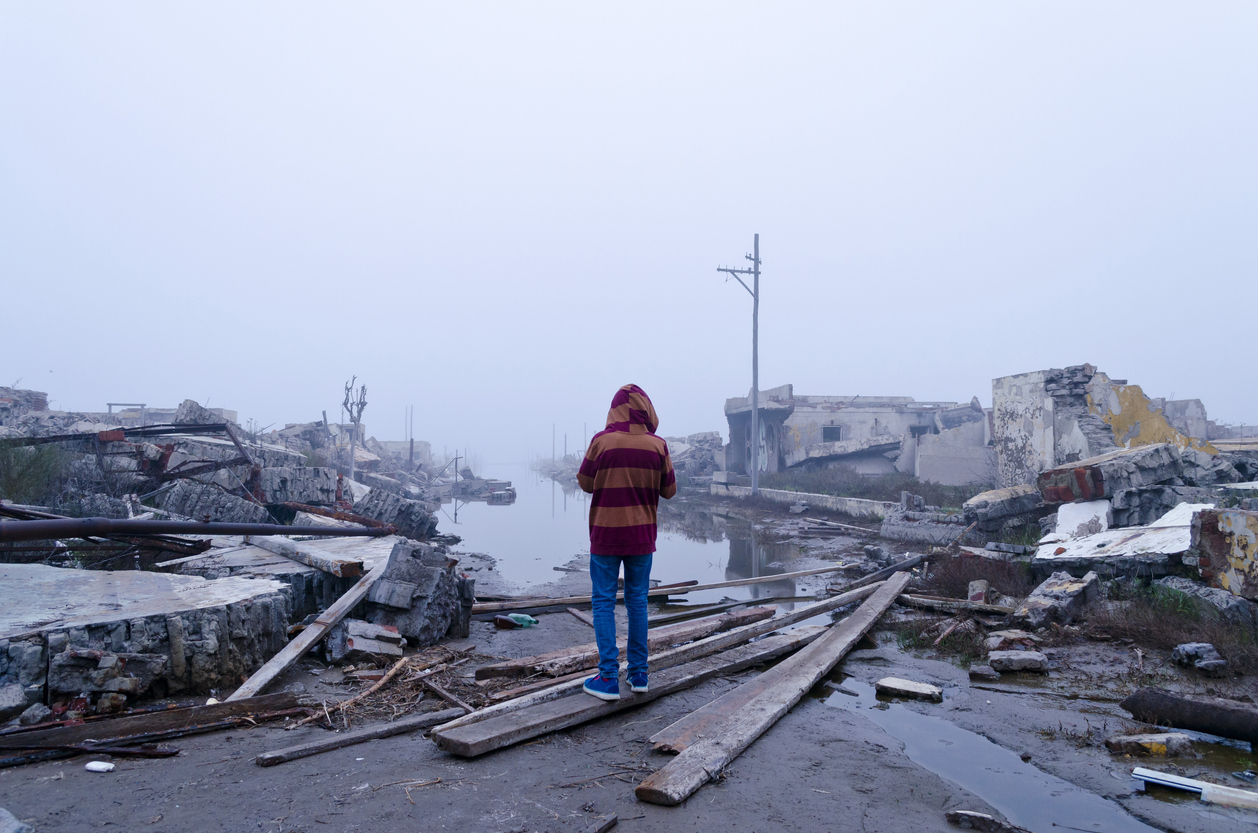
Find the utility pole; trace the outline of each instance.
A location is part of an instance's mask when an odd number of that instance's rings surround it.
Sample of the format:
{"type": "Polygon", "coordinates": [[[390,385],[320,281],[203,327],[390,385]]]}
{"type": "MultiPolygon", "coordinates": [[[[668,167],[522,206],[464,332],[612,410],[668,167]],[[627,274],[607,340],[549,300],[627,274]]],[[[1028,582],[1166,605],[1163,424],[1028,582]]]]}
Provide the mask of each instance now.
{"type": "Polygon", "coordinates": [[[732,275],[749,292],[753,300],[752,343],[751,437],[751,448],[750,459],[752,496],[758,495],[759,448],[760,444],[758,402],[758,316],[760,267],[761,261],[759,255],[759,235],[755,233],[753,243],[753,254],[745,255],[746,259],[752,263],[752,268],[717,267],[717,271],[732,275]],[[749,288],[742,275],[753,276],[753,286],[749,288]]]}

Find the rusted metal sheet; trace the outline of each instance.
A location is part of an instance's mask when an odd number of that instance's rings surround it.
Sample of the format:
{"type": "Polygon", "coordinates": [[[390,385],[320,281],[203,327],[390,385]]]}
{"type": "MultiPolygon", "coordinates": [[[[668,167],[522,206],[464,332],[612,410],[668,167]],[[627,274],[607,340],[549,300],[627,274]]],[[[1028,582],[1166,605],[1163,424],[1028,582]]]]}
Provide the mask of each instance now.
{"type": "Polygon", "coordinates": [[[1192,549],[1198,560],[1197,566],[1203,579],[1211,585],[1252,601],[1258,601],[1258,512],[1235,509],[1210,509],[1199,512],[1194,518],[1192,529],[1192,549]]]}

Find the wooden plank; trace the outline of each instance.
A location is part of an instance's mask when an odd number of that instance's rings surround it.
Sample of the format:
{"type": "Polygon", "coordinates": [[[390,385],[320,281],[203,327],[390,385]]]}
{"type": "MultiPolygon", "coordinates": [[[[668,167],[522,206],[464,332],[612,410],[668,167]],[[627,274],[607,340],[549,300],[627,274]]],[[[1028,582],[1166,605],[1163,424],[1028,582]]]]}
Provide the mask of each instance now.
{"type": "Polygon", "coordinates": [[[857,588],[865,586],[875,582],[884,580],[897,573],[909,570],[929,560],[932,555],[928,553],[915,556],[869,574],[860,579],[839,587],[827,588],[827,592],[840,593],[845,593],[857,588]]]}
{"type": "Polygon", "coordinates": [[[961,599],[953,599],[913,594],[902,594],[897,601],[908,606],[920,608],[948,611],[964,611],[1002,615],[1011,615],[1015,608],[996,605],[979,603],[961,599]]]}
{"type": "Polygon", "coordinates": [[[256,764],[265,767],[377,739],[424,729],[443,723],[462,714],[462,709],[447,709],[440,711],[410,716],[389,723],[349,732],[339,733],[314,741],[260,754],[255,759],[256,764]]]}
{"type": "Polygon", "coordinates": [[[591,614],[569,606],[566,611],[583,623],[591,627],[594,627],[594,622],[591,614]]]}
{"type": "Polygon", "coordinates": [[[105,741],[137,735],[183,729],[199,725],[219,722],[229,718],[254,713],[278,711],[298,707],[298,696],[288,691],[238,701],[154,711],[43,729],[35,728],[0,735],[0,749],[36,746],[62,746],[82,743],[89,740],[105,741]]]}
{"type": "Polygon", "coordinates": [[[231,695],[225,700],[232,701],[254,696],[272,682],[276,677],[307,652],[326,635],[331,628],[352,611],[367,595],[372,585],[384,574],[389,564],[389,559],[382,559],[375,567],[321,614],[315,622],[308,626],[257,671],[231,695]]]}
{"type": "MultiPolygon", "coordinates": [[[[475,677],[480,680],[496,677],[522,677],[541,672],[551,676],[561,676],[597,666],[600,658],[596,642],[546,653],[484,666],[476,670],[475,677]]],[[[691,641],[719,632],[771,618],[777,610],[770,607],[757,607],[749,610],[725,614],[649,630],[647,642],[648,651],[657,651],[679,643],[691,641]]],[[[617,641],[622,652],[627,647],[626,638],[617,641]]]]}
{"type": "Polygon", "coordinates": [[[744,750],[788,711],[866,634],[900,594],[911,578],[905,573],[899,573],[889,579],[853,613],[805,649],[761,675],[773,679],[774,685],[764,689],[736,711],[732,712],[713,734],[698,739],[673,760],[644,780],[634,791],[638,799],[649,803],[673,806],[680,803],[717,775],[744,750]]]}
{"type": "MultiPolygon", "coordinates": [[[[675,587],[671,586],[663,586],[652,588],[648,591],[648,597],[682,595],[692,592],[774,582],[839,571],[848,568],[848,563],[828,567],[714,583],[675,587]]],[[[472,610],[473,614],[487,613],[508,610],[517,610],[547,606],[562,605],[587,604],[591,602],[591,595],[570,597],[521,599],[475,604],[472,610]]],[[[623,593],[619,593],[616,599],[623,599],[623,593]]]]}
{"type": "MultiPolygon", "coordinates": [[[[710,655],[774,631],[830,612],[865,598],[875,592],[878,587],[872,586],[814,603],[774,618],[735,629],[665,651],[649,659],[652,673],[710,655]]],[[[518,710],[565,695],[582,686],[582,678],[585,674],[572,674],[570,681],[554,681],[541,691],[481,709],[471,714],[453,721],[446,728],[486,719],[506,712],[518,710]]]]}
{"type": "Polygon", "coordinates": [[[429,689],[439,697],[452,705],[456,706],[464,714],[474,712],[474,708],[444,688],[429,679],[426,678],[422,680],[422,684],[429,689]]]}
{"type": "Polygon", "coordinates": [[[631,708],[698,684],[717,675],[737,672],[794,650],[816,638],[825,628],[813,627],[776,635],[714,655],[671,668],[653,675],[649,692],[635,694],[625,690],[618,701],[605,701],[580,693],[546,702],[521,710],[451,728],[443,726],[434,729],[431,736],[441,750],[463,757],[473,757],[545,734],[574,726],[631,708]]]}
{"type": "Polygon", "coordinates": [[[280,536],[245,536],[245,542],[262,549],[314,568],[338,577],[349,578],[361,576],[363,572],[363,560],[344,559],[333,555],[304,542],[299,544],[280,536]]]}

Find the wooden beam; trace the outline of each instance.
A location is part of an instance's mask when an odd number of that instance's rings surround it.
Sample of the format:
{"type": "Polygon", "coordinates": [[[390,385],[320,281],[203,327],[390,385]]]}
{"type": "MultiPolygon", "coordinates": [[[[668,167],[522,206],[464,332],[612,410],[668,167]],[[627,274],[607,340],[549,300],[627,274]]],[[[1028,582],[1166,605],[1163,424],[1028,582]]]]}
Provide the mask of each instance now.
{"type": "Polygon", "coordinates": [[[638,799],[649,803],[673,806],[680,803],[717,775],[745,749],[787,712],[823,677],[827,674],[870,629],[902,592],[910,577],[903,572],[889,579],[853,613],[801,652],[761,675],[770,677],[772,685],[765,687],[744,705],[727,716],[715,733],[698,739],[677,757],[643,781],[634,791],[638,799]]]}
{"type": "Polygon", "coordinates": [[[245,542],[265,550],[338,577],[349,578],[358,577],[363,574],[363,563],[361,559],[356,560],[340,558],[303,542],[299,544],[281,536],[245,536],[245,542]]]}
{"type": "Polygon", "coordinates": [[[447,709],[440,711],[410,716],[388,723],[350,732],[336,733],[312,742],[263,753],[255,757],[255,764],[265,767],[377,739],[424,729],[447,721],[462,714],[462,709],[447,709]]]}
{"type": "Polygon", "coordinates": [[[1258,744],[1258,707],[1238,701],[1212,697],[1187,697],[1157,688],[1142,688],[1122,700],[1119,707],[1132,713],[1135,719],[1148,723],[1203,732],[1219,736],[1258,744]]]}
{"type": "MultiPolygon", "coordinates": [[[[682,595],[692,592],[768,583],[839,571],[848,568],[848,563],[828,567],[714,583],[675,587],[671,586],[663,586],[652,588],[648,591],[648,597],[682,595]]],[[[516,610],[558,605],[590,604],[591,595],[554,598],[534,598],[482,603],[473,606],[473,614],[494,612],[506,610],[516,610]]],[[[623,599],[623,593],[619,593],[616,599],[623,599]]]]}
{"type": "Polygon", "coordinates": [[[691,687],[720,674],[733,673],[793,651],[819,635],[823,628],[800,628],[656,673],[652,676],[650,692],[636,694],[625,691],[618,701],[603,701],[581,693],[538,704],[532,707],[456,727],[439,726],[430,735],[441,750],[463,757],[473,757],[545,734],[574,726],[650,702],[668,694],[691,687]]]}
{"type": "MultiPolygon", "coordinates": [[[[481,680],[496,677],[523,677],[542,672],[553,677],[560,676],[598,666],[599,652],[596,642],[542,654],[484,666],[475,671],[475,678],[481,680]]],[[[767,619],[773,616],[776,611],[773,607],[761,607],[735,613],[729,613],[674,625],[648,630],[647,651],[658,651],[676,644],[695,640],[709,635],[767,619]]],[[[620,639],[618,645],[623,651],[627,645],[627,639],[620,639]]]]}
{"type": "Polygon", "coordinates": [[[1002,615],[1011,615],[1015,608],[996,605],[973,602],[961,599],[953,599],[913,594],[903,594],[897,599],[899,603],[918,608],[933,609],[947,611],[966,611],[1002,615]]]}
{"type": "Polygon", "coordinates": [[[909,558],[865,576],[860,579],[839,587],[827,588],[828,592],[845,593],[857,588],[865,586],[875,582],[884,580],[897,573],[909,570],[929,560],[931,553],[919,555],[909,558]]]}
{"type": "Polygon", "coordinates": [[[261,691],[293,663],[310,650],[334,626],[365,599],[371,587],[387,570],[390,560],[386,558],[381,560],[375,567],[321,614],[316,621],[307,627],[259,669],[226,700],[231,701],[252,697],[261,691]]]}
{"type": "Polygon", "coordinates": [[[567,611],[579,621],[591,627],[594,627],[594,622],[591,614],[568,606],[567,611]]]}
{"type": "MultiPolygon", "coordinates": [[[[650,658],[650,667],[653,672],[704,657],[804,620],[825,614],[863,599],[876,591],[877,587],[871,586],[805,606],[775,618],[738,628],[668,650],[650,658]]],[[[453,721],[442,729],[486,719],[506,712],[519,710],[566,695],[582,686],[583,671],[564,681],[554,681],[541,691],[481,709],[471,714],[453,721]]]]}
{"type": "Polygon", "coordinates": [[[90,740],[105,741],[138,735],[179,730],[206,724],[217,723],[229,718],[256,713],[279,711],[298,707],[298,695],[288,692],[228,702],[182,708],[159,710],[98,720],[91,720],[74,725],[27,729],[0,734],[0,749],[36,746],[62,746],[82,743],[90,740]]]}

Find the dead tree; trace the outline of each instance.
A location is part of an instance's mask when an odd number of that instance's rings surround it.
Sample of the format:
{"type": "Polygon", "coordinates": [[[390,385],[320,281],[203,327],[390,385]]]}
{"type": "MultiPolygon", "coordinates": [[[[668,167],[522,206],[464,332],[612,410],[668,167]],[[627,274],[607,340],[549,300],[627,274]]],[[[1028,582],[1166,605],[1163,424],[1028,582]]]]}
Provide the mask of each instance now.
{"type": "Polygon", "coordinates": [[[349,454],[349,474],[351,481],[354,476],[354,465],[355,447],[358,436],[362,413],[367,405],[365,383],[357,392],[353,391],[356,375],[345,385],[345,397],[343,403],[343,409],[348,415],[353,427],[351,435],[349,454]]]}

